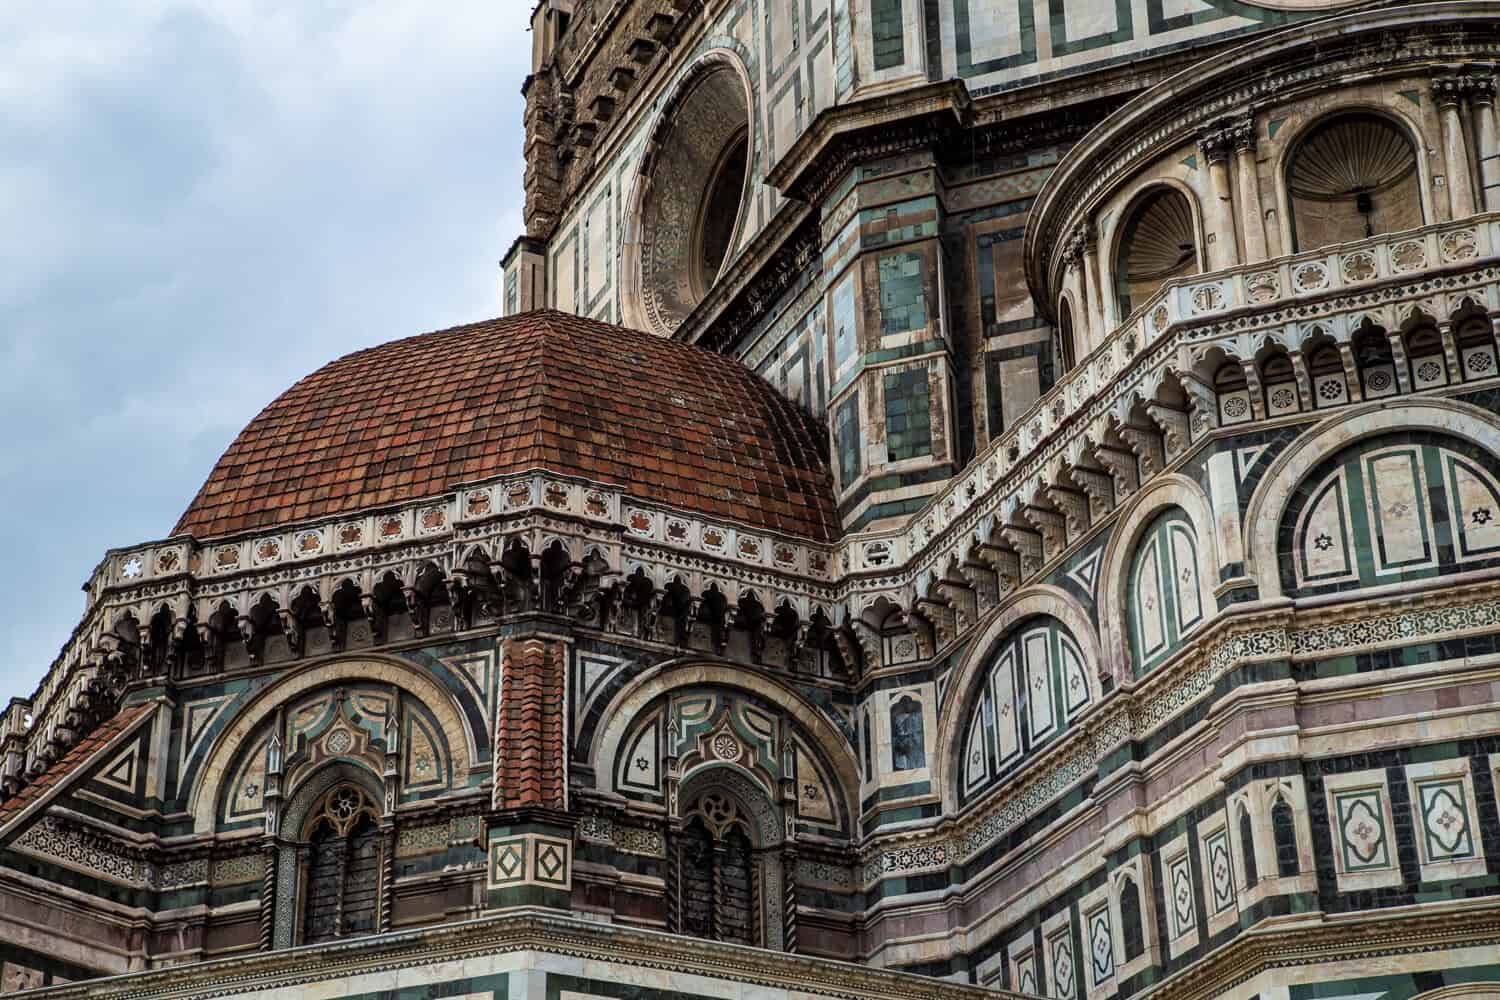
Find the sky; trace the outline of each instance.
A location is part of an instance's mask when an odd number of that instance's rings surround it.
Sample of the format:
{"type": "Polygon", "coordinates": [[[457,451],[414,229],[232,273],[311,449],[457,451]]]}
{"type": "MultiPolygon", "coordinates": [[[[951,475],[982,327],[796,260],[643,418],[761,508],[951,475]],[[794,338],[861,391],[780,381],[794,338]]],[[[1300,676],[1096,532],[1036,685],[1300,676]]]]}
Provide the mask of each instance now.
{"type": "Polygon", "coordinates": [[[30,695],[83,613],[83,583],[108,549],[164,538],[239,429],[290,384],[335,357],[394,338],[500,314],[499,260],[522,228],[523,80],[530,67],[529,0],[108,0],[0,4],[0,249],[0,563],[0,600],[8,610],[0,639],[0,702],[30,695]]]}

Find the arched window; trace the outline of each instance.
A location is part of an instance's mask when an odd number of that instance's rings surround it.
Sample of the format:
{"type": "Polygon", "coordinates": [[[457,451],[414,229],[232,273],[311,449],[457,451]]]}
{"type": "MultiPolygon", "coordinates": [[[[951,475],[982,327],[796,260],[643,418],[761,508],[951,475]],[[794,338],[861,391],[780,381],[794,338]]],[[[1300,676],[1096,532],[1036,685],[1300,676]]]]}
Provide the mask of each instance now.
{"type": "Polygon", "coordinates": [[[1278,874],[1282,877],[1298,875],[1300,869],[1298,854],[1295,821],[1291,807],[1284,798],[1278,798],[1272,809],[1271,817],[1276,854],[1278,874]]]}
{"type": "Polygon", "coordinates": [[[893,763],[893,770],[898,771],[916,770],[926,766],[922,706],[917,700],[908,695],[903,697],[893,705],[890,715],[893,763]]]}
{"type": "Polygon", "coordinates": [[[1319,409],[1348,403],[1348,386],[1341,356],[1337,346],[1325,345],[1311,353],[1309,366],[1313,390],[1314,406],[1319,409]]]}
{"type": "Polygon", "coordinates": [[[1268,356],[1261,366],[1261,377],[1268,417],[1299,412],[1300,406],[1292,360],[1284,351],[1278,351],[1268,356]]]}
{"type": "Polygon", "coordinates": [[[375,932],[378,911],[382,846],[373,805],[359,788],[345,783],[329,791],[307,825],[303,902],[303,942],[308,944],[375,932]]]}
{"type": "Polygon", "coordinates": [[[1489,450],[1460,439],[1399,432],[1359,442],[1322,461],[1299,485],[1277,528],[1280,571],[1285,593],[1300,595],[1348,591],[1500,565],[1500,459],[1489,450]]]}
{"type": "Polygon", "coordinates": [[[1076,365],[1076,345],[1074,327],[1069,301],[1065,298],[1060,305],[1058,326],[1053,335],[1054,378],[1060,377],[1076,365]]]}
{"type": "Polygon", "coordinates": [[[1288,161],[1286,181],[1292,216],[1295,250],[1308,250],[1418,227],[1423,224],[1420,183],[1414,147],[1404,131],[1385,117],[1363,113],[1338,115],[1319,124],[1299,141],[1288,161]]]}
{"type": "Polygon", "coordinates": [[[967,801],[993,785],[1021,763],[1032,751],[1057,737],[1090,704],[1092,696],[1087,667],[1075,638],[1059,620],[1040,615],[1022,623],[995,646],[965,723],[965,755],[959,776],[960,796],[967,801]]]}
{"type": "Polygon", "coordinates": [[[1238,825],[1244,877],[1244,885],[1246,889],[1254,888],[1258,883],[1258,874],[1255,856],[1253,829],[1247,809],[1241,804],[1238,816],[1238,825]]]}
{"type": "Polygon", "coordinates": [[[681,933],[697,937],[760,947],[763,941],[762,922],[758,899],[759,866],[746,826],[746,821],[730,798],[711,791],[700,798],[676,846],[678,866],[678,899],[681,933]]]}
{"type": "Polygon", "coordinates": [[[1225,361],[1214,374],[1214,394],[1219,397],[1219,424],[1242,424],[1254,418],[1254,414],[1250,408],[1250,391],[1245,381],[1245,372],[1238,361],[1225,361]]]}
{"type": "Polygon", "coordinates": [[[1192,208],[1185,195],[1172,188],[1161,187],[1154,190],[1137,202],[1122,225],[1114,263],[1114,281],[1119,315],[1122,319],[1141,306],[1169,279],[1194,274],[1200,271],[1192,208]]]}
{"type": "Polygon", "coordinates": [[[1135,671],[1138,676],[1155,666],[1180,645],[1181,639],[1199,626],[1211,612],[1203,596],[1199,572],[1196,532],[1184,511],[1174,508],[1159,516],[1142,535],[1133,559],[1127,598],[1135,671]]]}
{"type": "Polygon", "coordinates": [[[874,780],[873,758],[873,745],[870,714],[867,710],[862,713],[861,737],[863,764],[863,776],[866,781],[874,780]]]}
{"type": "Polygon", "coordinates": [[[1145,937],[1139,889],[1133,879],[1127,876],[1119,881],[1119,893],[1121,920],[1121,931],[1124,947],[1124,958],[1127,963],[1145,954],[1145,937]]]}
{"type": "Polygon", "coordinates": [[[1405,347],[1408,360],[1412,385],[1416,389],[1423,389],[1440,387],[1448,384],[1447,365],[1439,332],[1431,326],[1421,326],[1406,334],[1405,347]]]}
{"type": "Polygon", "coordinates": [[[1362,392],[1368,400],[1397,394],[1398,390],[1394,364],[1388,338],[1385,332],[1377,328],[1367,327],[1358,332],[1354,339],[1353,348],[1361,379],[1362,392]]]}

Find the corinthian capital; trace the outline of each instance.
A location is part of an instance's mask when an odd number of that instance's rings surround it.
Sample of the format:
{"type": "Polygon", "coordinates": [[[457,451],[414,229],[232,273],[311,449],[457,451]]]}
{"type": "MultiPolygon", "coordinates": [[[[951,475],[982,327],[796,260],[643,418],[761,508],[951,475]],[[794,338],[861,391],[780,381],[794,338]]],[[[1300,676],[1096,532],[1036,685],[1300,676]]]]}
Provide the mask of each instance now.
{"type": "Polygon", "coordinates": [[[1235,147],[1235,138],[1233,126],[1221,125],[1199,135],[1198,144],[1206,159],[1210,163],[1225,161],[1235,147]]]}

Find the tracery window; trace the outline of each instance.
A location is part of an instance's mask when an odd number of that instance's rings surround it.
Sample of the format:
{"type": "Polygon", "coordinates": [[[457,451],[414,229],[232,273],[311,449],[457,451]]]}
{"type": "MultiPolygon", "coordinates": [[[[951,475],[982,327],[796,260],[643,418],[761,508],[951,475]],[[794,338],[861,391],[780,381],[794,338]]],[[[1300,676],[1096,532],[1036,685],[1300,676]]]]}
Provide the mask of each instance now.
{"type": "Polygon", "coordinates": [[[1414,147],[1405,132],[1392,121],[1376,114],[1343,114],[1324,121],[1302,138],[1288,161],[1286,184],[1292,215],[1295,250],[1308,250],[1418,227],[1423,224],[1420,184],[1414,147]]]}
{"type": "Polygon", "coordinates": [[[1295,821],[1291,807],[1284,798],[1278,798],[1272,809],[1272,818],[1273,838],[1275,842],[1278,873],[1281,877],[1296,876],[1299,872],[1300,866],[1298,856],[1295,821]]]}
{"type": "Polygon", "coordinates": [[[1139,890],[1134,880],[1127,876],[1119,882],[1119,894],[1124,957],[1126,962],[1132,961],[1145,953],[1145,937],[1141,903],[1139,890]]]}
{"type": "Polygon", "coordinates": [[[704,794],[681,834],[678,846],[678,899],[681,933],[701,938],[757,946],[763,941],[759,885],[760,867],[743,818],[734,803],[720,794],[704,794]]]}
{"type": "Polygon", "coordinates": [[[303,875],[302,942],[312,943],[372,933],[377,929],[382,847],[376,811],[366,795],[354,785],[342,784],[330,790],[310,817],[305,828],[306,846],[303,875]]]}
{"type": "Polygon", "coordinates": [[[1074,367],[1076,363],[1076,346],[1073,320],[1069,302],[1065,299],[1060,305],[1058,326],[1053,335],[1054,378],[1059,378],[1074,367]]]}
{"type": "Polygon", "coordinates": [[[1246,889],[1254,888],[1258,883],[1258,872],[1254,848],[1253,829],[1248,811],[1242,804],[1239,809],[1238,818],[1240,848],[1242,856],[1244,883],[1246,889]]]}

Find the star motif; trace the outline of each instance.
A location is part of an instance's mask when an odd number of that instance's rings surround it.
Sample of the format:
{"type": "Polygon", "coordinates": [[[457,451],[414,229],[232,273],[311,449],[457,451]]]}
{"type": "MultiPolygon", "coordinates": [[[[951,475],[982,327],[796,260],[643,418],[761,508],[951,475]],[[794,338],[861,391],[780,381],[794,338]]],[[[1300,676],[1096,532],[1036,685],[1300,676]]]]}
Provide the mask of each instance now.
{"type": "Polygon", "coordinates": [[[638,757],[635,761],[636,768],[641,771],[646,771],[649,767],[649,761],[644,757],[638,757]]]}
{"type": "Polygon", "coordinates": [[[1491,510],[1487,507],[1480,507],[1473,510],[1471,514],[1471,521],[1477,525],[1484,525],[1489,523],[1493,517],[1491,510]]]}
{"type": "Polygon", "coordinates": [[[1320,551],[1329,551],[1333,546],[1333,539],[1326,533],[1318,536],[1314,543],[1315,547],[1320,551]]]}

